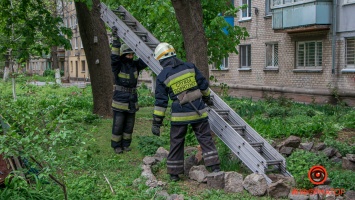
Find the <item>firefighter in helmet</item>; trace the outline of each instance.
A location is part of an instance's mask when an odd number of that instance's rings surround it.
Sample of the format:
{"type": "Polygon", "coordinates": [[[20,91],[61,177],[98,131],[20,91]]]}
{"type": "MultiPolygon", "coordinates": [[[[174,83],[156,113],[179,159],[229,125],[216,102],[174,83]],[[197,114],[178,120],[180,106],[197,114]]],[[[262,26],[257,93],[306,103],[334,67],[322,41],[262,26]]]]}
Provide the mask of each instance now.
{"type": "Polygon", "coordinates": [[[173,101],[171,108],[170,150],[167,160],[167,171],[172,181],[176,181],[180,180],[178,175],[184,173],[184,142],[187,131],[188,124],[191,124],[193,130],[202,149],[205,166],[210,167],[213,172],[220,172],[218,153],[212,139],[211,132],[208,120],[207,108],[205,104],[209,106],[213,106],[213,102],[210,97],[210,91],[208,82],[205,78],[193,63],[184,62],[177,58],[175,50],[172,45],[165,43],[160,43],[156,48],[154,54],[155,59],[159,61],[163,69],[157,78],[155,93],[155,104],[153,118],[152,133],[160,137],[160,127],[162,124],[168,104],[169,97],[173,101]]]}
{"type": "Polygon", "coordinates": [[[133,129],[135,122],[135,114],[138,110],[138,102],[137,89],[138,75],[140,71],[148,66],[140,59],[134,61],[134,51],[126,44],[121,45],[120,39],[117,35],[117,27],[112,27],[113,41],[111,52],[111,65],[115,83],[113,90],[113,98],[112,102],[113,116],[113,123],[112,130],[111,147],[115,150],[113,151],[118,154],[132,150],[128,147],[131,145],[133,129]]]}

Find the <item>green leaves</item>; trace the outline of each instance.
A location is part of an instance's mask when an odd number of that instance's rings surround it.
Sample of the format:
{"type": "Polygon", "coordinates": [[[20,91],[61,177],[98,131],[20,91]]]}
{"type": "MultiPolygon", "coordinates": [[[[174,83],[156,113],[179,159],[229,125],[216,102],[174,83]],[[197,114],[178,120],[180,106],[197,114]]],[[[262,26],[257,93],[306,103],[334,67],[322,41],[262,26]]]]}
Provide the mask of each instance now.
{"type": "Polygon", "coordinates": [[[70,43],[67,38],[71,38],[72,34],[70,29],[62,26],[63,23],[61,18],[52,13],[51,9],[52,7],[56,8],[55,2],[50,0],[46,1],[34,0],[22,0],[18,1],[12,0],[2,0],[0,6],[1,11],[0,14],[0,26],[0,47],[1,45],[0,53],[3,53],[9,49],[12,49],[13,56],[17,61],[22,62],[29,58],[30,55],[42,55],[42,53],[48,54],[49,50],[51,46],[59,46],[63,45],[66,49],[70,49],[70,43]]]}

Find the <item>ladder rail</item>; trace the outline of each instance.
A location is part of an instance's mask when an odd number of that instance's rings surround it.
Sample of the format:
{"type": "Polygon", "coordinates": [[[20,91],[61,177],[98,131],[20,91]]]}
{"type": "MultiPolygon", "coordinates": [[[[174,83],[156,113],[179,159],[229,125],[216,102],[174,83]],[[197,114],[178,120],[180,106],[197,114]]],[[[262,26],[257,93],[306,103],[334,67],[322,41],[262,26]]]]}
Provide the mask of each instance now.
{"type": "Polygon", "coordinates": [[[234,134],[236,133],[232,127],[227,123],[211,108],[209,111],[209,117],[210,127],[213,132],[223,141],[236,156],[253,172],[261,174],[265,177],[268,183],[272,182],[270,178],[266,176],[265,171],[266,173],[266,160],[260,156],[258,152],[242,138],[239,134],[234,134]]]}
{"type": "Polygon", "coordinates": [[[150,67],[155,74],[159,74],[162,70],[162,66],[160,65],[159,61],[156,60],[153,55],[153,52],[150,47],[145,44],[124,22],[120,19],[109,9],[107,7],[105,4],[101,3],[101,19],[110,27],[116,26],[118,30],[117,35],[130,47],[131,47],[134,52],[150,67]]]}

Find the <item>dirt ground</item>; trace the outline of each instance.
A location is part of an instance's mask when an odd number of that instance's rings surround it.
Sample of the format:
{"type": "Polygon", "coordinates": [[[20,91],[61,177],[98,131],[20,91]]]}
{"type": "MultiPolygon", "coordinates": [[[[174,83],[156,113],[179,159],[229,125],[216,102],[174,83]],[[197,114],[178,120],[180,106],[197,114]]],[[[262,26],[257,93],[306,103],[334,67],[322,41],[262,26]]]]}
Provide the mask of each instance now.
{"type": "Polygon", "coordinates": [[[350,145],[355,145],[355,129],[344,129],[338,133],[337,141],[349,144],[350,145]]]}

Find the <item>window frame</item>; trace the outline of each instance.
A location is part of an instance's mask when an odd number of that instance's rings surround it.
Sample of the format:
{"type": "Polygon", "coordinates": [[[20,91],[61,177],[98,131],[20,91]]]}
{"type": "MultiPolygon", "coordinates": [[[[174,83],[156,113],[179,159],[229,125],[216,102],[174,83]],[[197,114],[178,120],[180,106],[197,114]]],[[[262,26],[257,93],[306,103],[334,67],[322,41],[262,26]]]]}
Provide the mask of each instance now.
{"type": "Polygon", "coordinates": [[[239,45],[239,63],[240,67],[238,68],[243,69],[251,69],[251,44],[242,44],[244,45],[239,45]],[[247,65],[245,66],[242,65],[243,61],[243,55],[244,57],[242,49],[243,47],[247,47],[246,48],[245,52],[247,52],[246,59],[245,57],[246,61],[245,61],[247,65]],[[250,60],[250,64],[248,61],[250,60]],[[250,51],[250,55],[249,54],[250,51]],[[250,56],[250,59],[249,58],[250,56]]]}
{"type": "Polygon", "coordinates": [[[296,46],[295,69],[322,69],[323,65],[323,41],[321,40],[311,40],[309,41],[298,41],[296,42],[296,46]],[[309,43],[315,43],[314,64],[315,62],[314,66],[306,66],[307,60],[306,55],[307,57],[307,53],[306,44],[309,43]],[[299,45],[302,44],[304,45],[304,52],[303,61],[304,65],[302,66],[299,65],[299,45]],[[319,67],[317,63],[319,62],[318,47],[318,43],[320,42],[322,46],[321,57],[321,64],[319,67]]]}
{"type": "MultiPolygon", "coordinates": [[[[252,18],[252,13],[251,0],[246,0],[247,2],[247,7],[248,8],[240,10],[240,20],[238,21],[242,21],[249,20],[252,18]],[[245,17],[243,17],[243,13],[245,9],[246,10],[247,14],[247,16],[245,17]]],[[[243,4],[243,0],[240,0],[240,6],[241,6],[245,5],[243,4]]]]}
{"type": "Polygon", "coordinates": [[[86,61],[85,60],[81,60],[81,72],[84,73],[86,72],[86,61]]]}
{"type": "Polygon", "coordinates": [[[270,68],[275,69],[279,68],[279,46],[278,42],[267,42],[269,43],[265,43],[265,68],[270,68]],[[268,53],[267,49],[268,45],[272,45],[271,48],[272,48],[272,52],[271,59],[272,65],[268,65],[269,61],[268,63],[268,53]],[[277,45],[277,65],[275,65],[275,45],[277,45]]]}
{"type": "Polygon", "coordinates": [[[216,65],[217,65],[217,63],[213,63],[212,66],[212,70],[224,70],[229,70],[229,56],[226,57],[222,59],[222,63],[220,65],[219,69],[218,68],[216,65]]]}
{"type": "Polygon", "coordinates": [[[271,1],[273,0],[265,0],[265,17],[271,17],[272,16],[271,1]]]}
{"type": "Polygon", "coordinates": [[[355,69],[355,37],[349,37],[345,38],[345,68],[350,69],[355,69]],[[353,54],[353,64],[348,65],[348,51],[349,51],[348,47],[348,43],[349,41],[347,40],[352,40],[353,44],[353,50],[352,48],[353,54]]]}

